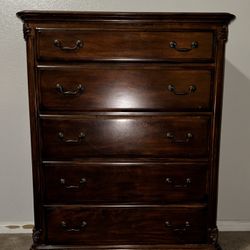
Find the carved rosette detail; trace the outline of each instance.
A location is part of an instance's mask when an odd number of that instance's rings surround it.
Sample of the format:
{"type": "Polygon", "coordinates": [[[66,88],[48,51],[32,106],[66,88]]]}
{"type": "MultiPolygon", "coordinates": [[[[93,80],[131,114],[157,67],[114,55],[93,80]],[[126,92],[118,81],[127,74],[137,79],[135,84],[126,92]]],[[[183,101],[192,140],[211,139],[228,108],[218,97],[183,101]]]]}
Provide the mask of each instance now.
{"type": "Polygon", "coordinates": [[[218,40],[220,40],[224,42],[227,42],[228,36],[228,27],[227,25],[223,25],[219,30],[217,36],[218,40]]]}
{"type": "Polygon", "coordinates": [[[218,240],[218,231],[217,227],[215,228],[209,228],[208,232],[209,230],[209,238],[211,243],[213,244],[217,244],[218,240]]]}
{"type": "Polygon", "coordinates": [[[25,40],[27,41],[28,38],[31,34],[31,27],[26,23],[24,23],[23,26],[23,35],[25,40]]]}
{"type": "Polygon", "coordinates": [[[32,236],[33,240],[33,243],[30,249],[30,250],[34,250],[38,249],[36,247],[39,242],[40,237],[42,230],[40,230],[42,229],[38,230],[35,228],[33,228],[33,232],[32,236]]]}
{"type": "Polygon", "coordinates": [[[217,227],[215,228],[209,228],[208,230],[209,236],[209,240],[212,245],[214,245],[214,248],[217,250],[222,250],[219,244],[218,243],[218,229],[217,227]]]}
{"type": "Polygon", "coordinates": [[[40,236],[42,230],[40,229],[41,230],[36,230],[34,227],[32,236],[33,240],[33,243],[36,244],[39,242],[40,236]]]}

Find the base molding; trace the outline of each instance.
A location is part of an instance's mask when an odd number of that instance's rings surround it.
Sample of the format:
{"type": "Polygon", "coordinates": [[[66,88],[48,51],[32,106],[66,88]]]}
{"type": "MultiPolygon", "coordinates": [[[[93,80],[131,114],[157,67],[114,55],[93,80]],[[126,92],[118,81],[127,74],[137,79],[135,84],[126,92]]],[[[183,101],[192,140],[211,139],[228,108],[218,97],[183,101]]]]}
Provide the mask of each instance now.
{"type": "Polygon", "coordinates": [[[0,234],[31,234],[33,229],[34,225],[33,226],[34,223],[30,221],[21,221],[15,222],[11,221],[13,222],[0,222],[0,234]]]}
{"type": "Polygon", "coordinates": [[[217,223],[219,231],[250,231],[250,221],[217,221],[217,223]]]}
{"type": "MultiPolygon", "coordinates": [[[[11,234],[27,233],[31,234],[32,232],[32,228],[34,223],[31,221],[26,221],[20,222],[0,222],[0,234],[6,234],[4,233],[11,234]],[[25,226],[29,225],[30,227],[28,228],[25,226]]],[[[220,232],[227,231],[250,231],[250,221],[240,221],[234,220],[230,221],[226,221],[222,220],[224,221],[217,221],[218,228],[220,232]]]]}
{"type": "Polygon", "coordinates": [[[207,245],[201,244],[203,245],[192,244],[188,244],[186,245],[127,245],[107,246],[73,246],[53,245],[46,246],[44,245],[32,246],[30,250],[49,250],[47,249],[54,250],[221,250],[220,246],[218,245],[207,245]]]}

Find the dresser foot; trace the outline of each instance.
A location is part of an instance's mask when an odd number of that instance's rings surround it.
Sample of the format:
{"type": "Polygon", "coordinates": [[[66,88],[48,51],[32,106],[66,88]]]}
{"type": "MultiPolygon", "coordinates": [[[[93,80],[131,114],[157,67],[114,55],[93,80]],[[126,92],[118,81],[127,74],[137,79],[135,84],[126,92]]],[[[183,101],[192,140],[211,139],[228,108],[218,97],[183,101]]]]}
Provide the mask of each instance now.
{"type": "Polygon", "coordinates": [[[217,243],[215,246],[215,250],[223,250],[219,244],[217,243]]]}
{"type": "Polygon", "coordinates": [[[37,248],[38,243],[40,239],[40,237],[42,230],[40,229],[36,229],[34,226],[32,236],[33,242],[32,247],[31,245],[30,250],[36,250],[37,248]]]}
{"type": "Polygon", "coordinates": [[[218,242],[219,232],[217,227],[213,228],[210,228],[208,232],[209,232],[209,236],[210,242],[214,247],[215,250],[222,250],[222,249],[218,242]]]}
{"type": "Polygon", "coordinates": [[[33,245],[31,245],[30,250],[36,250],[36,247],[33,245]]]}

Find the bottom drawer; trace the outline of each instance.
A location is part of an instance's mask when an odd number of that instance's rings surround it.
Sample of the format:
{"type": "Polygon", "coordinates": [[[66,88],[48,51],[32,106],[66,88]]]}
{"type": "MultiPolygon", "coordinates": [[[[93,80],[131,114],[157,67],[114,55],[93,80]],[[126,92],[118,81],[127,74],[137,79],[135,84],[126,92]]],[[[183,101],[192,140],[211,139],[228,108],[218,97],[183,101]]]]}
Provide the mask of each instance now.
{"type": "Polygon", "coordinates": [[[176,244],[190,243],[197,244],[205,243],[206,239],[206,208],[195,206],[182,207],[184,206],[134,206],[110,206],[54,206],[45,208],[47,232],[47,240],[49,244],[84,244],[88,245],[111,244],[176,244]]]}

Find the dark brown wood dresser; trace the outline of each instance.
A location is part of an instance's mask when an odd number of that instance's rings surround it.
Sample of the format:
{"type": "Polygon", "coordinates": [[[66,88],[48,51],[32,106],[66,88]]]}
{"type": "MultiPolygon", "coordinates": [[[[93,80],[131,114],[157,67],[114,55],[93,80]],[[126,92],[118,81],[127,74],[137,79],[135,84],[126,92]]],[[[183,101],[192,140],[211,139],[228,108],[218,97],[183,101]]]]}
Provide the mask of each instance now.
{"type": "Polygon", "coordinates": [[[89,12],[22,11],[16,14],[24,21],[23,30],[27,46],[28,75],[33,168],[35,224],[32,249],[143,250],[219,249],[216,223],[220,129],[222,105],[225,45],[228,35],[228,24],[235,17],[227,13],[123,13],[89,12]]]}

